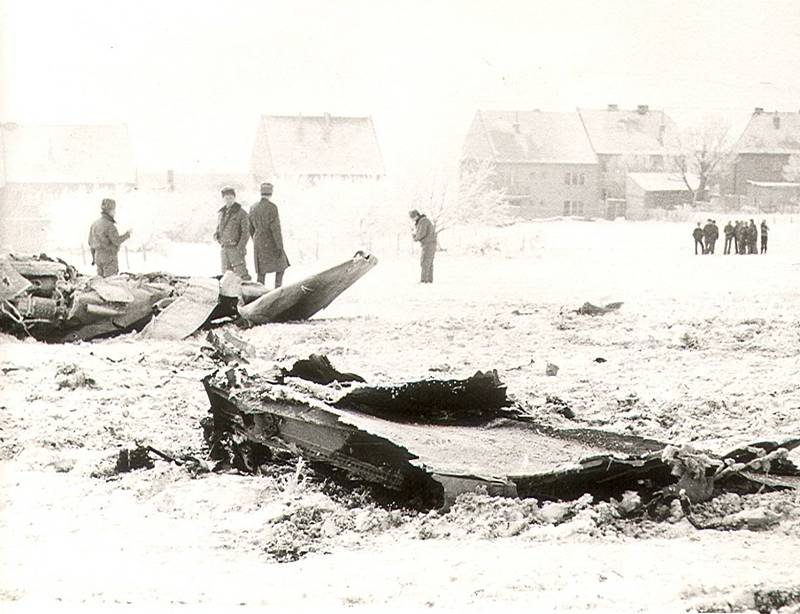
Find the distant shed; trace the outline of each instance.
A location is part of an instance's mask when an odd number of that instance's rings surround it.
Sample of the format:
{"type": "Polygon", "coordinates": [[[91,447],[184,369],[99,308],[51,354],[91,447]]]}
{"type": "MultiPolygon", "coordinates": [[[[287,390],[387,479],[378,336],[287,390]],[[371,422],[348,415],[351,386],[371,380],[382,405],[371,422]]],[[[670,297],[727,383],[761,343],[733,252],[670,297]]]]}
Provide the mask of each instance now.
{"type": "MultiPolygon", "coordinates": [[[[672,210],[692,201],[692,193],[680,173],[628,173],[626,181],[626,215],[628,219],[640,220],[649,219],[653,210],[672,210]]],[[[696,189],[699,184],[699,177],[690,174],[687,179],[692,189],[696,189]]]]}

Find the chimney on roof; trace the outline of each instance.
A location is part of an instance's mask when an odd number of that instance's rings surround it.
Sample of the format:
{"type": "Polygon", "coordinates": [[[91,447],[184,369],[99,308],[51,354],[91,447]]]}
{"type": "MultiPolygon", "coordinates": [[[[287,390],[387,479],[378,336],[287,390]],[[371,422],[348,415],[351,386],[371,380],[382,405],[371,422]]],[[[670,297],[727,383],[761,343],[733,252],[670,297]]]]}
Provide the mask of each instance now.
{"type": "Polygon", "coordinates": [[[659,127],[658,141],[660,145],[664,145],[664,139],[666,128],[664,124],[662,123],[659,127]]]}
{"type": "Polygon", "coordinates": [[[649,110],[649,106],[647,105],[638,105],[637,109],[637,113],[641,115],[647,114],[649,110]]]}
{"type": "Polygon", "coordinates": [[[607,111],[617,111],[618,109],[618,104],[608,104],[607,107],[607,111]]]}
{"type": "Polygon", "coordinates": [[[780,129],[780,115],[779,117],[777,110],[773,116],[773,124],[775,128],[776,129],[780,129]]]}
{"type": "Polygon", "coordinates": [[[512,125],[515,133],[520,134],[519,112],[515,113],[515,119],[513,124],[512,125]]]}
{"type": "Polygon", "coordinates": [[[755,107],[753,115],[758,115],[764,112],[764,108],[762,107],[755,107]]]}

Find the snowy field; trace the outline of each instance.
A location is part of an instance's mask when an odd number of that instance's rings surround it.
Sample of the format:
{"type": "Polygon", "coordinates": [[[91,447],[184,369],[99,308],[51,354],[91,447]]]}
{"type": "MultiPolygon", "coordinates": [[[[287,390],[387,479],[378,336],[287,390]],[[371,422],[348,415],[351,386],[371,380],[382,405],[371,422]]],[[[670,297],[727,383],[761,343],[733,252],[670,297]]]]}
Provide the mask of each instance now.
{"type": "MultiPolygon", "coordinates": [[[[199,420],[208,412],[200,378],[214,367],[201,351],[202,333],[180,343],[144,342],[134,336],[62,347],[0,337],[0,598],[10,608],[131,604],[139,608],[174,605],[295,607],[321,611],[333,608],[470,609],[512,608],[529,611],[742,611],[752,607],[753,589],[800,586],[800,496],[796,493],[725,497],[708,505],[711,511],[767,510],[776,520],[767,531],[698,531],[679,515],[665,523],[622,521],[609,505],[587,501],[561,506],[470,496],[445,513],[416,514],[378,509],[365,500],[323,492],[301,466],[258,477],[224,474],[191,475],[184,469],[160,461],[153,470],[111,475],[117,449],[137,441],[174,454],[203,452],[199,420]],[[94,387],[59,388],[57,369],[74,363],[97,382],[94,387]]],[[[358,373],[375,385],[432,377],[467,377],[477,370],[496,369],[517,402],[547,425],[609,429],[722,452],[749,441],[800,435],[800,222],[772,218],[768,256],[721,256],[693,256],[692,224],[554,221],[480,232],[460,231],[443,239],[432,286],[417,284],[419,268],[410,246],[373,250],[381,263],[312,321],[235,330],[265,359],[286,366],[312,352],[327,354],[337,369],[358,373]],[[620,311],[593,319],[570,312],[585,303],[624,302],[620,311]],[[551,394],[570,404],[576,419],[568,420],[544,403],[551,394]],[[561,367],[555,378],[544,375],[548,361],[561,367]]],[[[217,251],[212,244],[179,244],[149,254],[146,263],[132,253],[128,268],[204,276],[217,272],[217,251]]],[[[286,274],[286,283],[347,258],[362,245],[325,244],[318,263],[299,257],[286,274]]],[[[91,272],[76,252],[57,254],[91,272]]]]}

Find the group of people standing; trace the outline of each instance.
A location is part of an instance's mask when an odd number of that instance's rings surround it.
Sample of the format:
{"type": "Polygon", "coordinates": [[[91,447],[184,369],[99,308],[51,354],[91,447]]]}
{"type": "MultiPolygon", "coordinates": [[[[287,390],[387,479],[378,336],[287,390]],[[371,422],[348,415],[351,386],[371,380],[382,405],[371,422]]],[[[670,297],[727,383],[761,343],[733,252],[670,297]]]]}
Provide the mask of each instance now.
{"type": "Polygon", "coordinates": [[[214,240],[220,244],[222,272],[231,271],[244,280],[250,279],[245,260],[247,243],[252,236],[254,249],[254,264],[257,282],[264,283],[267,273],[275,272],[275,289],[282,285],[284,272],[290,265],[284,249],[278,208],[270,199],[273,192],[272,183],[262,183],[260,187],[261,199],[250,207],[249,214],[236,200],[235,190],[231,187],[226,187],[220,190],[225,204],[219,210],[216,230],[214,234],[214,240]]]}
{"type": "MultiPolygon", "coordinates": [[[[749,223],[743,220],[728,221],[723,230],[725,240],[723,253],[727,255],[732,253],[741,254],[759,254],[758,245],[759,230],[756,226],[754,220],[750,218],[749,223]]],[[[693,232],[695,254],[715,254],[715,244],[719,237],[719,229],[715,220],[709,218],[704,226],[699,221],[693,232]]],[[[759,252],[763,254],[767,252],[768,237],[769,229],[764,219],[760,225],[761,246],[759,252]]]]}
{"type": "MultiPolygon", "coordinates": [[[[257,282],[264,283],[267,273],[275,272],[275,289],[282,285],[284,272],[290,265],[284,249],[279,213],[276,205],[270,199],[274,190],[272,183],[261,183],[260,188],[261,199],[250,207],[248,213],[236,199],[236,193],[233,187],[225,187],[221,191],[224,204],[218,211],[217,223],[213,238],[220,246],[221,272],[231,271],[244,280],[251,280],[246,263],[247,242],[252,238],[254,249],[254,263],[257,282]]],[[[131,232],[119,233],[116,226],[116,201],[106,197],[101,204],[101,217],[91,225],[88,242],[91,250],[92,262],[97,268],[97,274],[102,277],[114,276],[119,272],[118,253],[122,243],[130,238],[131,232]]],[[[421,244],[421,283],[433,283],[433,262],[437,246],[435,226],[429,218],[415,209],[408,213],[414,225],[411,237],[421,244]]]]}
{"type": "MultiPolygon", "coordinates": [[[[263,284],[268,273],[275,272],[275,288],[282,286],[284,272],[290,265],[284,249],[278,208],[270,199],[274,187],[269,183],[262,183],[260,187],[261,199],[250,207],[249,214],[236,200],[236,194],[234,188],[226,187],[221,190],[224,205],[219,209],[214,239],[220,246],[222,272],[232,271],[245,281],[251,279],[246,264],[247,243],[252,237],[254,246],[254,262],[257,281],[263,284]]],[[[92,264],[97,267],[97,274],[102,277],[114,276],[119,272],[118,253],[123,242],[131,237],[130,231],[120,234],[117,229],[115,217],[116,202],[108,197],[101,202],[101,217],[91,225],[88,241],[92,256],[92,264]]]]}

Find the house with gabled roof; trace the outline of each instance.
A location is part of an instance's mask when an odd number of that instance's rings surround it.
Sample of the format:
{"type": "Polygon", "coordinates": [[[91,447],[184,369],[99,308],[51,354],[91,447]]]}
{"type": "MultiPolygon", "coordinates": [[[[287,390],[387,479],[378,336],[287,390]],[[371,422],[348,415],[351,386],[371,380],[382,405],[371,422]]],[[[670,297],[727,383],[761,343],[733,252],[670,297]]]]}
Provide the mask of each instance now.
{"type": "Polygon", "coordinates": [[[13,123],[2,123],[0,129],[0,216],[3,221],[0,242],[6,245],[35,244],[36,237],[44,237],[49,221],[49,208],[52,203],[61,201],[71,193],[82,194],[95,191],[112,194],[133,189],[137,182],[137,170],[132,146],[126,125],[20,125],[13,123]]]}
{"type": "Polygon", "coordinates": [[[327,114],[319,116],[295,115],[291,116],[265,115],[260,118],[251,159],[251,172],[256,182],[285,177],[299,178],[314,181],[327,178],[358,180],[367,179],[381,179],[385,174],[383,157],[371,117],[348,117],[334,116],[327,114]]]}
{"type": "Polygon", "coordinates": [[[505,189],[508,201],[520,217],[537,218],[560,216],[595,216],[599,214],[599,165],[576,113],[531,111],[477,110],[462,149],[462,164],[489,162],[494,166],[496,186],[505,189]]]}
{"type": "Polygon", "coordinates": [[[785,181],[783,169],[789,163],[791,156],[800,156],[800,112],[765,112],[763,108],[758,107],[754,111],[745,129],[733,148],[734,155],[732,187],[734,193],[740,195],[751,195],[753,185],[764,182],[777,183],[785,181]]]}
{"type": "Polygon", "coordinates": [[[600,165],[601,179],[601,196],[603,200],[625,198],[627,172],[662,172],[675,170],[675,160],[680,152],[677,128],[671,118],[662,110],[651,110],[648,105],[640,105],[635,109],[621,109],[615,104],[609,104],[606,109],[578,109],[578,114],[590,143],[600,165]]]}

